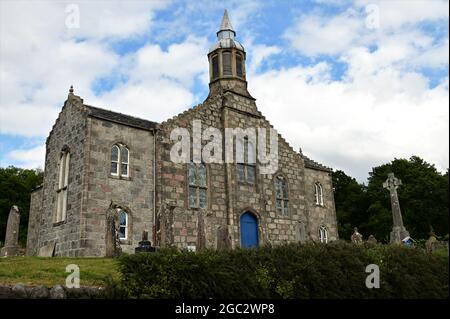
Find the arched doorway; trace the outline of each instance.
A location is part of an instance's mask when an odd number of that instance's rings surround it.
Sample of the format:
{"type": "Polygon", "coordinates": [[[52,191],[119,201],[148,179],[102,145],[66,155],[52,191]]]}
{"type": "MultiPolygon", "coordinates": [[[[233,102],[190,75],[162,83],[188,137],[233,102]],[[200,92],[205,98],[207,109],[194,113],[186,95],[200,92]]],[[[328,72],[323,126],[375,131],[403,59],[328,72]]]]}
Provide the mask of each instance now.
{"type": "Polygon", "coordinates": [[[240,227],[241,247],[257,247],[259,242],[258,233],[258,221],[255,215],[250,212],[246,212],[240,216],[240,227]]]}

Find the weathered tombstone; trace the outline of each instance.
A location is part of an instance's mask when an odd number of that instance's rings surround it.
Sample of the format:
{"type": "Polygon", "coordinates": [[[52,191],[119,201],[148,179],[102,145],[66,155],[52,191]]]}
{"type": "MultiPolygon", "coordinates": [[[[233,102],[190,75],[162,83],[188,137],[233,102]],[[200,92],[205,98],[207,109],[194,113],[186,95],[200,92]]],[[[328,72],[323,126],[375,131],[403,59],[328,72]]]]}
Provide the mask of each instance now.
{"type": "Polygon", "coordinates": [[[220,250],[227,250],[231,249],[231,240],[229,234],[228,236],[228,231],[227,227],[223,226],[219,226],[217,230],[217,249],[220,250]]]}
{"type": "Polygon", "coordinates": [[[361,235],[358,231],[358,228],[356,227],[354,227],[354,232],[351,237],[351,241],[358,244],[363,242],[363,238],[362,233],[361,235]]]}
{"type": "Polygon", "coordinates": [[[301,243],[305,243],[306,241],[306,227],[304,222],[303,221],[299,221],[297,225],[297,230],[296,234],[297,238],[297,241],[301,243]]]}
{"type": "Polygon", "coordinates": [[[393,173],[389,173],[387,180],[383,183],[383,187],[390,191],[391,204],[392,208],[393,220],[393,226],[392,230],[390,234],[390,242],[400,244],[404,238],[409,237],[409,233],[406,229],[403,224],[401,212],[397,192],[397,188],[402,185],[401,180],[395,177],[393,173]]]}
{"type": "Polygon", "coordinates": [[[153,252],[155,251],[155,247],[152,247],[151,243],[148,239],[148,232],[143,230],[142,239],[139,243],[138,242],[139,246],[135,248],[135,253],[144,252],[153,252]]]}
{"type": "Polygon", "coordinates": [[[373,236],[375,235],[370,235],[367,240],[368,243],[371,244],[377,244],[377,241],[375,237],[373,236]]]}
{"type": "Polygon", "coordinates": [[[429,239],[425,242],[425,247],[427,252],[431,254],[432,253],[434,252],[436,247],[435,246],[438,241],[434,232],[433,228],[431,227],[430,231],[429,235],[430,235],[429,239]]]}
{"type": "Polygon", "coordinates": [[[5,243],[4,247],[0,250],[0,256],[4,257],[13,256],[17,256],[19,248],[18,241],[19,230],[20,222],[20,213],[18,207],[15,205],[11,207],[11,208],[7,222],[6,234],[5,239],[5,243]]]}
{"type": "Polygon", "coordinates": [[[56,242],[52,242],[50,243],[45,245],[40,248],[38,254],[39,257],[53,257],[54,255],[55,248],[56,244],[56,242]]]}
{"type": "Polygon", "coordinates": [[[106,249],[105,256],[107,257],[118,257],[121,253],[120,242],[118,229],[119,225],[118,220],[118,215],[115,206],[111,203],[110,207],[107,212],[106,221],[106,225],[105,248],[106,249]]]}

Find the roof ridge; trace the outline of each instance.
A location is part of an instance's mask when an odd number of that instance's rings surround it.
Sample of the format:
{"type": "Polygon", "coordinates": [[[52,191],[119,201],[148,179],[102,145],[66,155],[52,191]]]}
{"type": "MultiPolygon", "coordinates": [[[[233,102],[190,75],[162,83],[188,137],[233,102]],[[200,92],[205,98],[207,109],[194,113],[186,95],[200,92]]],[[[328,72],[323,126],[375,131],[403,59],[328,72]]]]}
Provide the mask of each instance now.
{"type": "Polygon", "coordinates": [[[133,118],[144,121],[150,122],[156,124],[158,124],[158,122],[152,121],[139,117],[136,116],[123,113],[112,110],[99,107],[91,105],[85,104],[83,103],[84,106],[90,108],[97,109],[103,111],[109,112],[121,115],[128,117],[133,118]]]}

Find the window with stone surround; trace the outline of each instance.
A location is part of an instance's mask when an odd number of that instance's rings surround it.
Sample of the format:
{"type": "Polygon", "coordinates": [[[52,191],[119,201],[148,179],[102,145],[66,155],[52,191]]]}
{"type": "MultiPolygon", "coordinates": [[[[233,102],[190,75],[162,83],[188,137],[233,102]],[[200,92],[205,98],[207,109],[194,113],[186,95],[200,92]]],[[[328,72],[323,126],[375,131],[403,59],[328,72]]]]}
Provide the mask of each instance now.
{"type": "Polygon", "coordinates": [[[288,196],[288,185],[286,179],[282,176],[278,175],[280,176],[276,176],[275,180],[276,200],[276,207],[277,213],[283,216],[288,216],[288,205],[289,201],[288,196]]]}
{"type": "Polygon", "coordinates": [[[226,51],[222,53],[223,65],[223,75],[232,75],[232,67],[231,60],[232,62],[231,56],[231,52],[227,51],[226,51]]]}
{"type": "Polygon", "coordinates": [[[314,185],[314,189],[315,203],[317,205],[323,206],[323,190],[322,185],[318,182],[317,181],[314,185]]]}
{"type": "Polygon", "coordinates": [[[322,243],[327,243],[328,241],[328,231],[326,227],[324,226],[320,226],[319,229],[319,241],[322,243]]]}
{"type": "Polygon", "coordinates": [[[189,187],[188,191],[189,205],[190,208],[202,208],[202,209],[207,207],[207,177],[206,166],[202,163],[198,164],[192,163],[188,163],[188,177],[189,187]]]}
{"type": "Polygon", "coordinates": [[[68,149],[63,149],[60,156],[59,167],[59,171],[58,186],[56,191],[57,195],[57,199],[55,221],[56,223],[64,221],[66,219],[67,207],[67,195],[69,174],[70,154],[68,149]]]}
{"type": "Polygon", "coordinates": [[[254,185],[256,177],[256,165],[255,148],[254,144],[246,137],[242,140],[237,138],[236,141],[236,149],[237,161],[236,168],[237,178],[238,182],[243,183],[254,185]],[[239,153],[242,153],[242,149],[244,151],[243,158],[239,159],[239,153]],[[241,145],[243,141],[244,145],[241,145]]]}
{"type": "Polygon", "coordinates": [[[240,54],[236,54],[236,72],[237,76],[242,77],[243,77],[243,60],[241,55],[240,54]]]}
{"type": "Polygon", "coordinates": [[[118,144],[114,144],[111,149],[111,164],[110,173],[112,176],[129,177],[129,152],[128,148],[124,145],[118,144]]]}
{"type": "Polygon", "coordinates": [[[119,238],[120,240],[124,240],[128,239],[128,226],[129,222],[128,219],[128,215],[124,209],[118,208],[119,229],[119,238]]]}

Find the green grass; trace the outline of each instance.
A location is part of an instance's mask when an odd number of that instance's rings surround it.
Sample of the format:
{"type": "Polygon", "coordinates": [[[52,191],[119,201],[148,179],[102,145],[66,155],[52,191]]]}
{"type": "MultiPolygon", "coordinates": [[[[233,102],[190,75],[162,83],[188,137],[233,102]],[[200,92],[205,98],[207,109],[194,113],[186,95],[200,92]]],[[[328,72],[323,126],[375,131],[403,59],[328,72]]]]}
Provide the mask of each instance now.
{"type": "Polygon", "coordinates": [[[58,284],[65,285],[66,278],[70,273],[65,271],[68,264],[76,264],[80,269],[80,286],[103,286],[105,278],[109,276],[116,281],[120,278],[116,260],[109,258],[71,258],[55,257],[51,258],[37,257],[11,257],[9,258],[0,258],[0,284],[10,284],[21,283],[25,285],[41,285],[52,286],[58,284]]]}

